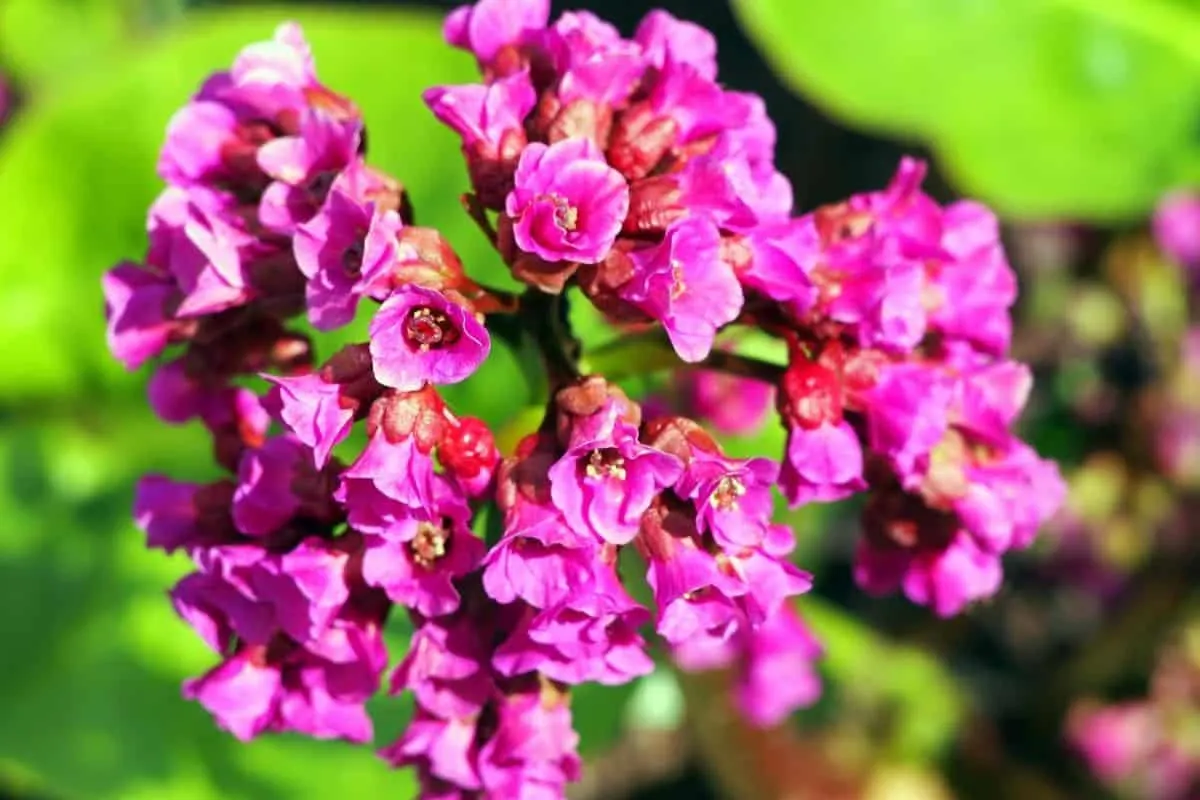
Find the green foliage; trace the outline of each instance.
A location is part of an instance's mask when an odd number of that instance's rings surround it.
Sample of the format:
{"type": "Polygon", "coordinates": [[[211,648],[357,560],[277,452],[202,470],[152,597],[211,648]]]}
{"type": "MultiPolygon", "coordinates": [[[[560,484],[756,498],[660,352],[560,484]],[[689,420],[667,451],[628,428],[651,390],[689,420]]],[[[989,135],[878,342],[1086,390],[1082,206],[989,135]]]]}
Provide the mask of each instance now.
{"type": "Polygon", "coordinates": [[[893,643],[871,629],[864,621],[811,594],[797,602],[802,615],[826,649],[821,668],[826,677],[826,690],[820,705],[810,713],[818,719],[834,714],[834,721],[853,725],[855,718],[875,723],[862,726],[879,733],[878,753],[898,761],[929,762],[943,755],[958,731],[966,713],[966,698],[952,677],[933,656],[914,647],[893,643]]]}
{"type": "Polygon", "coordinates": [[[1029,217],[1052,215],[1106,219],[1142,215],[1164,190],[1183,180],[1200,178],[1200,6],[1188,0],[812,0],[738,0],[734,3],[744,26],[772,64],[793,87],[850,122],[886,133],[928,142],[961,190],[993,203],[1005,214],[1029,217]]]}

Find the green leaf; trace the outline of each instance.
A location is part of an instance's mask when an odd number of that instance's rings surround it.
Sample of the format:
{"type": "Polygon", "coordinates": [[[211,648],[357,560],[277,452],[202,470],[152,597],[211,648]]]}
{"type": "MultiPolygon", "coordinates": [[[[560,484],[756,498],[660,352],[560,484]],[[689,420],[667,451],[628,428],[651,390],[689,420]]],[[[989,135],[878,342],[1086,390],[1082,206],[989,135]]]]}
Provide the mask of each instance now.
{"type": "Polygon", "coordinates": [[[361,105],[370,133],[370,162],[398,177],[410,190],[421,224],[440,228],[455,245],[471,274],[486,277],[498,269],[496,255],[459,207],[458,196],[468,185],[456,138],[433,118],[419,98],[429,85],[470,81],[476,76],[470,58],[442,44],[439,19],[427,14],[275,7],[194,14],[176,32],[143,45],[106,69],[78,74],[78,80],[27,108],[7,133],[0,148],[0,283],[0,340],[6,344],[9,377],[0,383],[0,400],[34,400],[52,395],[94,396],[97,391],[130,390],[142,382],[125,374],[105,351],[99,278],[105,268],[124,258],[140,258],[145,250],[145,211],[162,186],[153,169],[167,121],[210,73],[228,66],[241,46],[271,37],[275,26],[286,19],[300,20],[312,42],[322,80],[361,105]]]}
{"type": "Polygon", "coordinates": [[[774,67],[791,86],[849,122],[884,133],[927,141],[960,189],[994,204],[1005,214],[1019,216],[1063,216],[1109,219],[1143,215],[1162,192],[1195,170],[1200,151],[1200,6],[1190,0],[827,0],[735,0],[738,17],[774,67]]]}
{"type": "Polygon", "coordinates": [[[879,749],[885,756],[902,761],[925,762],[939,757],[951,743],[966,715],[966,697],[948,671],[929,654],[917,648],[891,642],[854,616],[813,594],[800,599],[796,606],[826,649],[820,666],[826,678],[825,696],[813,716],[817,719],[843,724],[853,723],[856,716],[865,721],[864,727],[880,733],[879,749]],[[880,729],[878,719],[887,722],[880,729]]]}
{"type": "Polygon", "coordinates": [[[7,0],[0,8],[0,52],[4,68],[23,84],[41,84],[87,67],[115,50],[118,42],[125,36],[125,7],[133,4],[127,0],[7,0]]]}

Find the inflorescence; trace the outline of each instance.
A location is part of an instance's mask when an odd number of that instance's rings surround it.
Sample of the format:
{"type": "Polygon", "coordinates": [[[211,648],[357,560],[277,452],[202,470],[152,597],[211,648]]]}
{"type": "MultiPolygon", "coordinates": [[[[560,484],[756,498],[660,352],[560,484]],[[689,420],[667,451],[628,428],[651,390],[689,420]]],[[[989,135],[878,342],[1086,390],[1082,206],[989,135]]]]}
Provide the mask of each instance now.
{"type": "Polygon", "coordinates": [[[565,13],[551,24],[546,0],[482,0],[448,15],[446,41],[475,55],[483,82],[430,88],[423,97],[434,115],[460,136],[471,188],[463,203],[526,291],[519,297],[475,283],[439,232],[415,225],[403,185],[367,164],[363,118],[353,102],[320,83],[300,28],[290,24],[239,54],[230,70],[214,74],[170,123],[157,170],[168,186],[150,208],[145,260],[117,265],[104,278],[110,349],[130,370],[158,358],[149,389],[151,406],[165,422],[202,421],[225,478],[205,485],[148,475],[138,486],[135,514],[152,547],[187,553],[197,568],[171,591],[173,604],[221,660],[184,689],[242,740],[275,730],[368,743],[374,734],[366,709],[390,662],[381,631],[398,606],[416,631],[389,677],[391,693],[411,692],[417,707],[408,731],[381,752],[394,765],[416,767],[426,797],[559,797],[580,770],[568,699],[573,684],[623,684],[654,669],[643,635],[652,630],[683,669],[731,668],[737,705],[755,723],[773,724],[820,693],[813,666],[821,648],[789,602],[812,584],[791,561],[793,533],[772,520],[774,486],[793,507],[867,493],[854,577],[871,594],[897,591],[945,616],[998,591],[1003,553],[1027,546],[1063,497],[1059,473],[1010,431],[1031,387],[1028,369],[1006,358],[1016,286],[991,212],[973,201],[942,207],[920,191],[924,165],[906,158],[888,188],[793,217],[790,184],[773,164],[775,132],[761,99],[717,83],[714,38],[707,30],[654,10],[629,40],[591,13],[565,13]],[[582,374],[561,295],[574,287],[612,321],[703,369],[687,378],[699,401],[745,381],[747,403],[774,401],[788,437],[782,460],[730,457],[697,420],[643,408],[601,374],[582,374]],[[503,457],[484,422],[451,410],[436,387],[465,380],[488,358],[492,333],[517,326],[540,350],[551,389],[543,424],[503,457]],[[317,363],[310,337],[292,324],[300,315],[321,332],[349,324],[363,301],[373,301],[369,337],[317,363]],[[789,364],[783,368],[713,346],[718,332],[739,325],[786,343],[789,364]],[[654,608],[638,603],[626,586],[639,556],[654,608]]]}

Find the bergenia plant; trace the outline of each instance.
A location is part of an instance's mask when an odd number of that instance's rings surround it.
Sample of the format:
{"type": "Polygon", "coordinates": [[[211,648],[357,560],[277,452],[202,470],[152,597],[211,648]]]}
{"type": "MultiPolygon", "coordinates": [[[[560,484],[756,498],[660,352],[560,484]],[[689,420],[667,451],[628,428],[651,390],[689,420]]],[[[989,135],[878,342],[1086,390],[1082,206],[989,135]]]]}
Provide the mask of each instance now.
{"type": "Polygon", "coordinates": [[[369,165],[363,118],[353,101],[321,83],[300,28],[287,23],[209,79],[169,123],[158,169],[167,186],[149,210],[147,255],[104,276],[110,349],[130,370],[155,360],[149,403],[166,422],[202,421],[225,478],[203,485],[151,474],[139,486],[134,511],[151,547],[187,553],[196,568],[170,592],[176,610],[214,651],[214,667],[183,688],[239,739],[282,730],[367,744],[374,734],[365,706],[386,677],[391,694],[411,693],[416,709],[406,732],[380,752],[389,763],[416,769],[424,797],[557,798],[581,773],[569,702],[575,684],[624,684],[655,669],[649,647],[684,669],[730,668],[737,705],[753,723],[772,725],[820,694],[813,663],[822,649],[791,603],[812,581],[792,560],[793,532],[772,519],[776,491],[793,507],[866,494],[854,577],[871,594],[898,592],[946,617],[999,590],[1004,553],[1027,546],[1063,497],[1059,473],[1010,430],[1030,391],[1030,371],[1007,357],[1016,287],[991,211],[972,201],[943,207],[921,191],[924,164],[905,158],[888,187],[796,216],[789,182],[773,165],[775,130],[759,97],[721,87],[711,33],[659,10],[647,14],[631,40],[586,11],[550,19],[547,0],[482,0],[448,15],[444,38],[476,56],[483,81],[427,89],[428,110],[459,136],[471,189],[463,204],[525,291],[515,295],[480,284],[438,231],[415,225],[403,184],[369,165]],[[492,429],[444,400],[438,387],[467,380],[489,356],[493,336],[537,352],[549,387],[542,424],[501,455],[492,429]],[[638,404],[608,375],[580,366],[619,365],[621,379],[659,369],[673,350],[696,409],[713,408],[720,437],[752,426],[773,401],[787,438],[782,452],[735,459],[700,421],[638,404]],[[567,296],[593,305],[624,337],[594,360],[569,325],[567,296]],[[297,318],[322,331],[343,326],[370,312],[369,339],[319,358],[297,318]],[[724,343],[740,330],[771,337],[787,348],[786,366],[742,355],[724,343]],[[415,629],[406,652],[387,652],[382,629],[401,612],[415,629]]]}

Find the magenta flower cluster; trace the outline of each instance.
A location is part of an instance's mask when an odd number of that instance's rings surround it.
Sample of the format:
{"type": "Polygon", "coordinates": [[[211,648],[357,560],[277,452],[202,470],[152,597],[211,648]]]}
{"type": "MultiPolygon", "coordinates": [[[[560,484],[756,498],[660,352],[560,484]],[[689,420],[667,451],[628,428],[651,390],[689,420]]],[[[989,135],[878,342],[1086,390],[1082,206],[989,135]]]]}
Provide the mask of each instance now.
{"type": "Polygon", "coordinates": [[[363,118],[352,102],[321,84],[300,29],[288,24],[208,80],[170,123],[158,168],[167,186],[150,209],[145,259],[116,266],[104,277],[110,349],[131,370],[154,358],[150,405],[169,424],[197,420],[209,430],[223,478],[203,484],[150,475],[139,484],[135,513],[151,547],[186,552],[196,567],[170,594],[178,612],[213,650],[216,665],[184,689],[242,740],[275,730],[368,743],[374,734],[365,706],[386,676],[392,693],[411,693],[417,710],[404,735],[380,751],[391,764],[416,768],[425,797],[559,797],[580,772],[569,687],[583,683],[622,684],[653,671],[649,635],[684,669],[730,669],[736,706],[757,724],[775,724],[820,694],[814,663],[822,649],[793,607],[812,579],[791,563],[794,535],[772,519],[776,489],[794,506],[868,493],[855,576],[868,592],[898,591],[946,616],[999,589],[1003,553],[1029,544],[1064,493],[1057,471],[1010,431],[1031,387],[1028,369],[1006,357],[1016,285],[990,211],[969,201],[942,208],[919,190],[924,166],[907,159],[888,189],[793,217],[790,184],[773,166],[774,130],[760,99],[717,83],[712,34],[655,10],[628,40],[591,13],[566,13],[551,24],[545,0],[482,0],[448,15],[445,39],[478,59],[484,82],[428,89],[430,111],[460,136],[472,190],[465,205],[526,291],[518,297],[474,283],[439,232],[414,225],[404,187],[366,163],[363,118]],[[695,419],[641,407],[603,375],[583,375],[561,304],[568,288],[591,300],[615,325],[663,330],[660,346],[700,369],[686,374],[693,407],[724,433],[740,431],[774,401],[788,434],[782,459],[731,457],[695,419]],[[543,423],[503,459],[486,424],[450,408],[436,387],[468,380],[489,355],[492,334],[515,325],[539,348],[551,388],[543,423]],[[716,347],[717,332],[735,325],[757,328],[788,344],[786,369],[716,347]],[[372,307],[368,338],[316,363],[313,342],[294,319],[326,332],[350,323],[365,300],[372,307]],[[382,630],[400,608],[414,630],[406,651],[388,653],[382,630]],[[643,571],[646,604],[634,598],[633,570],[643,571]]]}

